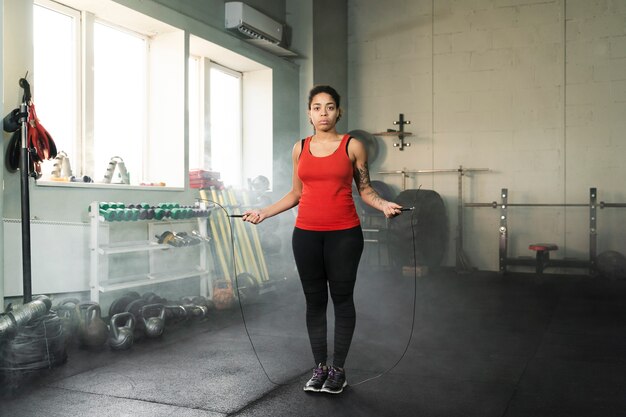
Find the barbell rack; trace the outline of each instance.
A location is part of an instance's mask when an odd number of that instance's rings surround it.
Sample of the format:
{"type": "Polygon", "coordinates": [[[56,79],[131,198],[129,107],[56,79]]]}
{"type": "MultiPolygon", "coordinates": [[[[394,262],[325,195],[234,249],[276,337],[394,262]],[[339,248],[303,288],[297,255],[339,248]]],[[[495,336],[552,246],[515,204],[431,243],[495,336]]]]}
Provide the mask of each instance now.
{"type": "Polygon", "coordinates": [[[509,234],[508,221],[508,207],[589,207],[589,256],[587,260],[573,259],[550,259],[550,266],[580,268],[584,268],[588,269],[590,274],[594,275],[596,271],[597,243],[597,208],[614,207],[626,207],[626,204],[618,203],[597,203],[597,189],[593,186],[589,191],[589,203],[508,203],[508,188],[501,188],[501,202],[493,201],[489,203],[465,203],[463,207],[476,208],[485,207],[500,208],[499,241],[499,271],[504,274],[509,266],[534,266],[536,263],[535,259],[517,258],[508,258],[508,238],[509,234]]]}

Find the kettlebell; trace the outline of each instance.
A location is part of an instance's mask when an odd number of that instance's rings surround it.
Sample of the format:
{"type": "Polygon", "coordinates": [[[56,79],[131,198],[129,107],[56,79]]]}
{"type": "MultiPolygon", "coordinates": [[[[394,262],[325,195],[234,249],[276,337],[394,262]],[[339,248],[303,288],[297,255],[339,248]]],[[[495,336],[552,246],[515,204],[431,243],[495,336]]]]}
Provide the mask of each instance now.
{"type": "Polygon", "coordinates": [[[106,342],[108,335],[108,327],[101,318],[101,312],[100,305],[94,302],[87,302],[79,304],[78,308],[80,313],[81,319],[79,327],[79,341],[81,346],[91,348],[102,346],[106,342]]]}
{"type": "Polygon", "coordinates": [[[176,322],[183,321],[187,320],[188,316],[187,310],[181,305],[169,305],[165,307],[165,317],[168,322],[170,321],[176,322]]]}
{"type": "Polygon", "coordinates": [[[62,301],[56,308],[56,312],[61,321],[66,345],[69,345],[77,334],[79,323],[77,308],[78,304],[80,303],[78,299],[70,298],[62,301]]]}
{"type": "Polygon", "coordinates": [[[234,303],[235,299],[234,298],[233,289],[231,283],[225,280],[219,280],[214,283],[213,298],[214,305],[216,309],[221,310],[230,308],[234,303]]]}
{"type": "Polygon", "coordinates": [[[144,330],[147,337],[154,338],[160,337],[163,333],[165,325],[165,306],[162,304],[151,304],[143,306],[141,314],[144,324],[144,330]],[[157,316],[146,317],[150,311],[157,312],[157,316]]]}
{"type": "Polygon", "coordinates": [[[109,345],[112,350],[126,350],[133,346],[134,340],[134,336],[135,318],[131,312],[123,312],[114,315],[110,321],[110,328],[108,342],[109,345]]]}
{"type": "Polygon", "coordinates": [[[206,306],[202,306],[193,304],[186,304],[182,306],[187,310],[187,311],[190,316],[195,319],[202,319],[207,317],[208,315],[208,309],[206,306]]]}

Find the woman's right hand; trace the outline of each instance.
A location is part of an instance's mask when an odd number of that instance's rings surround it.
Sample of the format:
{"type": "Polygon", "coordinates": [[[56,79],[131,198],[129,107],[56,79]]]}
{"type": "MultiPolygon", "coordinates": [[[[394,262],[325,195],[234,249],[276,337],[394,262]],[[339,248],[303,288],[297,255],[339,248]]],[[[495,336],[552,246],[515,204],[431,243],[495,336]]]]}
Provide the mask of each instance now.
{"type": "Polygon", "coordinates": [[[243,220],[254,224],[258,224],[260,223],[267,217],[262,209],[258,210],[248,210],[243,213],[243,217],[242,218],[243,220]]]}

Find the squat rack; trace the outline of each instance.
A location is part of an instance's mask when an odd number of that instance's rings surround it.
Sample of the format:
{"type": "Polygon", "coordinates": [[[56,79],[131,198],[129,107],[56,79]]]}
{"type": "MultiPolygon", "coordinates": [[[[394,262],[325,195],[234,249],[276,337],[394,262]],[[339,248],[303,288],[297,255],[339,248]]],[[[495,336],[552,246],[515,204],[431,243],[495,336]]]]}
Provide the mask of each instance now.
{"type": "Polygon", "coordinates": [[[461,165],[455,169],[433,169],[411,170],[379,171],[378,174],[391,175],[402,175],[402,191],[406,190],[406,179],[409,178],[409,174],[424,174],[447,173],[457,173],[458,189],[458,197],[457,202],[458,206],[457,215],[457,228],[455,260],[455,267],[458,272],[468,272],[474,269],[470,261],[463,248],[463,178],[467,172],[485,172],[490,170],[487,168],[465,168],[461,165]]]}
{"type": "Polygon", "coordinates": [[[507,221],[509,207],[589,207],[589,254],[587,260],[577,259],[550,259],[549,266],[583,268],[588,268],[591,275],[595,275],[596,269],[597,245],[597,209],[626,207],[626,203],[607,203],[603,201],[597,204],[597,188],[593,187],[589,189],[589,203],[508,203],[508,188],[502,188],[501,193],[501,202],[492,201],[491,203],[465,203],[465,207],[475,208],[482,207],[500,208],[499,241],[499,271],[502,273],[506,272],[508,266],[534,266],[536,262],[535,259],[521,258],[512,258],[508,257],[508,242],[509,230],[507,221]]]}

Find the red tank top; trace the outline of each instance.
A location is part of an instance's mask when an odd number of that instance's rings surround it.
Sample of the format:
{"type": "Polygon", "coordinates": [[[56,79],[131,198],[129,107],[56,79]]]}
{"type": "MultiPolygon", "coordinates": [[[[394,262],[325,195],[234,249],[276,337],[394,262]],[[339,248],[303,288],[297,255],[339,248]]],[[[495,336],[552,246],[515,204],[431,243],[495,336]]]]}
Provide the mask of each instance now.
{"type": "Polygon", "coordinates": [[[302,183],[302,191],[295,226],[304,230],[322,231],[343,230],[358,226],[360,222],[357,214],[352,196],[353,165],[346,151],[347,144],[350,136],[345,134],[335,152],[325,157],[315,157],[310,150],[311,136],[305,139],[298,163],[297,174],[302,183]]]}

